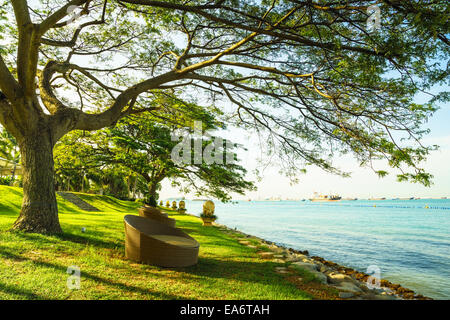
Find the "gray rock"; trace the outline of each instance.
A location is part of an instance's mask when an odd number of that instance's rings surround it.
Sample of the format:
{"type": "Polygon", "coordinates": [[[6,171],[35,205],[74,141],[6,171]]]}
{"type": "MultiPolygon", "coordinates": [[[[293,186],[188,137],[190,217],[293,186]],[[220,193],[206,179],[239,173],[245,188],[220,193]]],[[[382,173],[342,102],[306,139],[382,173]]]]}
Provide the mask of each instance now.
{"type": "Polygon", "coordinates": [[[400,298],[394,295],[386,294],[378,294],[371,292],[361,295],[361,297],[365,300],[400,300],[400,298]]]}
{"type": "Polygon", "coordinates": [[[385,294],[381,294],[379,295],[374,295],[374,300],[399,300],[399,298],[394,295],[385,294]]]}
{"type": "Polygon", "coordinates": [[[328,274],[328,279],[330,283],[337,284],[341,283],[345,281],[353,281],[353,279],[349,276],[341,273],[335,272],[330,272],[332,273],[328,274]]]}
{"type": "Polygon", "coordinates": [[[323,284],[327,284],[327,276],[324,274],[320,272],[316,271],[310,271],[315,277],[317,281],[323,284]]]}
{"type": "Polygon", "coordinates": [[[289,254],[286,258],[286,262],[296,262],[301,260],[296,256],[298,255],[293,254],[289,254]]]}
{"type": "Polygon", "coordinates": [[[321,265],[319,269],[320,272],[324,273],[330,270],[324,265],[321,265]]]}
{"type": "Polygon", "coordinates": [[[335,288],[339,290],[339,291],[343,291],[355,293],[359,293],[363,291],[357,286],[357,285],[352,282],[348,281],[344,281],[344,282],[339,283],[339,285],[335,285],[335,288]]]}
{"type": "Polygon", "coordinates": [[[376,300],[375,296],[376,295],[371,293],[367,293],[360,296],[363,300],[376,300]]]}
{"type": "Polygon", "coordinates": [[[383,295],[392,295],[394,293],[390,288],[386,287],[382,287],[383,290],[384,291],[380,293],[383,295]]]}
{"type": "Polygon", "coordinates": [[[293,262],[292,265],[305,269],[309,271],[317,271],[318,269],[317,265],[316,265],[312,263],[307,262],[303,262],[297,261],[299,262],[293,262]]]}
{"type": "Polygon", "coordinates": [[[354,297],[354,294],[350,292],[339,292],[339,297],[345,299],[351,298],[354,297]]]}

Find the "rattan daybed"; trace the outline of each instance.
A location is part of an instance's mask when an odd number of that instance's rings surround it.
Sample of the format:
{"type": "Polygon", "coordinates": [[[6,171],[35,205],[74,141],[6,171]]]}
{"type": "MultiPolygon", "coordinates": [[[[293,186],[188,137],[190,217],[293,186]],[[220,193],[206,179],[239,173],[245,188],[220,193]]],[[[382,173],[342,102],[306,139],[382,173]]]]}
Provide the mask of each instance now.
{"type": "Polygon", "coordinates": [[[162,213],[159,209],[152,207],[145,206],[140,208],[139,209],[139,216],[144,217],[158,221],[172,227],[175,227],[176,221],[175,219],[169,218],[167,214],[166,213],[162,213]]]}
{"type": "Polygon", "coordinates": [[[125,231],[125,239],[126,257],[132,260],[158,266],[167,267],[184,267],[196,264],[198,259],[199,243],[194,239],[180,229],[171,227],[157,221],[133,215],[127,215],[124,217],[125,231]]]}

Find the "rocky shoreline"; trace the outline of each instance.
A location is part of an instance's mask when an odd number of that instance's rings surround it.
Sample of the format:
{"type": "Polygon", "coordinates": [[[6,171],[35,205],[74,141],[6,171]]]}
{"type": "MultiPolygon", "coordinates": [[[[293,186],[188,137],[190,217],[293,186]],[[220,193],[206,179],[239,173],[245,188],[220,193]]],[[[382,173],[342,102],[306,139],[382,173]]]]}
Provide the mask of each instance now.
{"type": "Polygon", "coordinates": [[[321,283],[337,290],[341,299],[372,300],[433,300],[433,299],[416,293],[412,290],[386,280],[381,279],[378,288],[369,289],[367,285],[368,274],[340,265],[317,256],[310,256],[308,250],[302,251],[288,248],[278,245],[273,242],[253,236],[220,224],[215,223],[215,225],[238,240],[241,244],[258,250],[258,244],[267,248],[267,250],[257,251],[261,258],[270,260],[275,262],[287,264],[285,267],[276,267],[275,271],[282,274],[289,274],[294,269],[299,268],[307,271],[311,274],[321,283]]]}

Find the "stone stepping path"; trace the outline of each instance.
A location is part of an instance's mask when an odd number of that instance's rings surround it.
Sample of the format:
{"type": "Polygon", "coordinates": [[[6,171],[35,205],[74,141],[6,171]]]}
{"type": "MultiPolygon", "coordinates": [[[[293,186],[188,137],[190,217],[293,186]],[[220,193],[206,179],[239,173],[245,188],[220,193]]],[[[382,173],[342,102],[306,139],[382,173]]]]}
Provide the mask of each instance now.
{"type": "Polygon", "coordinates": [[[76,195],[70,192],[57,192],[62,198],[72,203],[84,211],[99,212],[101,211],[97,208],[91,205],[80,198],[76,195]]]}

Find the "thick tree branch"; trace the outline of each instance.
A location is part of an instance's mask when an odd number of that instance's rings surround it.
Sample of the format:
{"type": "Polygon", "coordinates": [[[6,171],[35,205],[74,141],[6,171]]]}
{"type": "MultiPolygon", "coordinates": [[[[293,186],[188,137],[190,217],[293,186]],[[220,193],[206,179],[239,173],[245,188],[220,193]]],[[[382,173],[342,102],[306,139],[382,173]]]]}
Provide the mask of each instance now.
{"type": "Polygon", "coordinates": [[[0,54],[0,88],[3,93],[9,100],[10,101],[15,101],[18,97],[23,95],[20,88],[19,84],[10,72],[4,61],[2,56],[0,54]]]}
{"type": "Polygon", "coordinates": [[[72,6],[80,6],[84,4],[88,3],[92,0],[71,0],[65,5],[56,11],[51,15],[41,22],[39,26],[39,31],[40,35],[42,35],[57,24],[58,22],[69,14],[68,9],[72,6]]]}
{"type": "Polygon", "coordinates": [[[33,85],[35,73],[37,62],[37,51],[36,44],[32,42],[35,37],[37,28],[32,22],[29,14],[28,5],[26,0],[12,0],[11,2],[13,7],[18,29],[19,39],[17,54],[17,71],[19,82],[23,89],[25,94],[31,95],[34,89],[33,85]]]}
{"type": "Polygon", "coordinates": [[[53,91],[51,84],[52,77],[54,73],[58,71],[62,73],[66,72],[68,69],[64,68],[63,65],[59,64],[54,61],[49,61],[44,69],[39,75],[39,82],[40,96],[43,103],[46,108],[51,114],[55,114],[59,110],[67,108],[56,96],[53,91]]]}
{"type": "Polygon", "coordinates": [[[124,115],[123,110],[129,103],[131,101],[141,94],[145,92],[159,87],[160,85],[174,81],[183,78],[177,73],[173,71],[166,73],[139,83],[125,90],[118,96],[113,104],[106,110],[97,114],[88,114],[71,108],[73,115],[73,121],[71,129],[88,130],[97,130],[111,125],[120,119],[124,115]]]}

